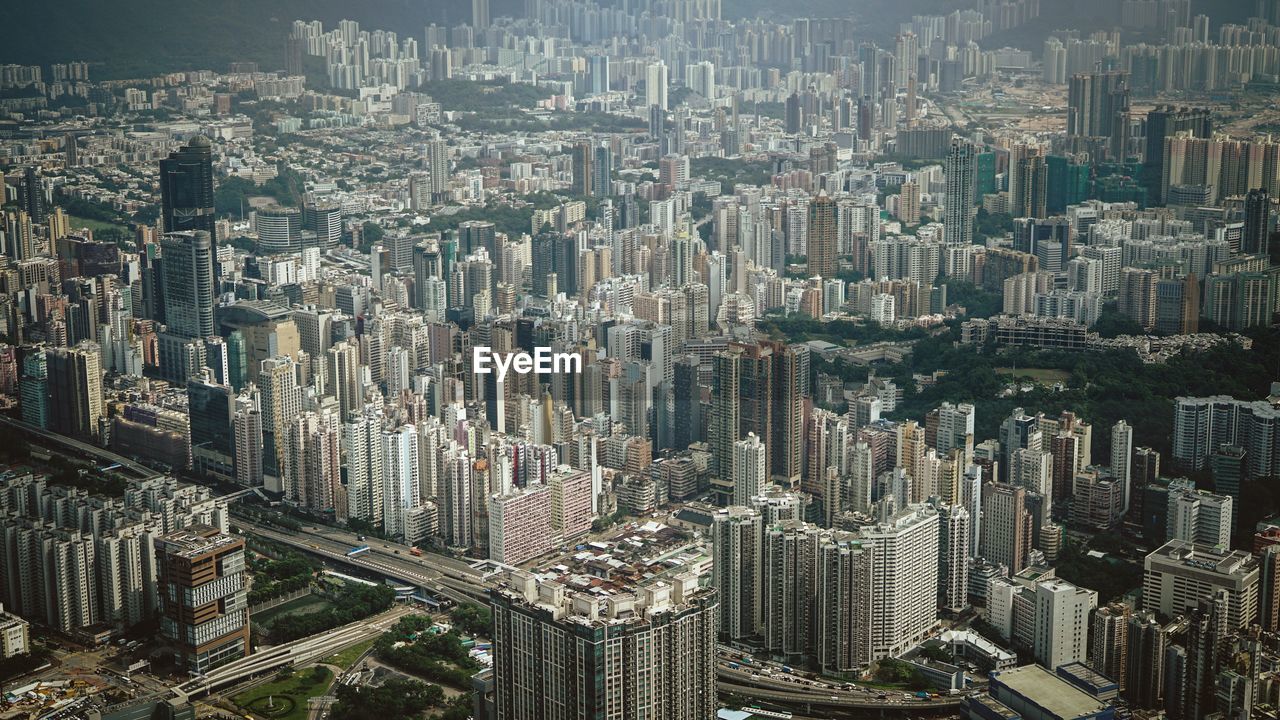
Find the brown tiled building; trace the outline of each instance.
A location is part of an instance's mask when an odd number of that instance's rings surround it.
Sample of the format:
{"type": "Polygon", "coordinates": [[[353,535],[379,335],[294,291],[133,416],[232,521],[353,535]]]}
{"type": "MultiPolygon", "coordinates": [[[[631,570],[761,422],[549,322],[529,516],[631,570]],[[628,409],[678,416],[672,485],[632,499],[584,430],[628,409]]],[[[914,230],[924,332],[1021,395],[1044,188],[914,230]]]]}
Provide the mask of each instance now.
{"type": "Polygon", "coordinates": [[[158,542],[161,616],[161,632],[175,647],[178,664],[189,670],[202,673],[220,664],[246,656],[249,651],[249,628],[245,581],[245,553],[243,540],[208,526],[196,525],[163,536],[158,542]]]}

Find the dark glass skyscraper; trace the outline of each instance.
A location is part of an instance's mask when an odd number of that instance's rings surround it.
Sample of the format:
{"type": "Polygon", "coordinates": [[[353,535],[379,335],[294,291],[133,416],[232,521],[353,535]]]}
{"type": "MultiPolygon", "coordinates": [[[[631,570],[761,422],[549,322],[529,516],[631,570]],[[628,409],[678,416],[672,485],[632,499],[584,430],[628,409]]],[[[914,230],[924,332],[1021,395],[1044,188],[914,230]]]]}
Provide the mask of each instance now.
{"type": "Polygon", "coordinates": [[[1265,188],[1250,189],[1245,200],[1245,218],[1241,248],[1241,253],[1265,255],[1269,252],[1271,197],[1265,188]]]}
{"type": "Polygon", "coordinates": [[[593,176],[595,155],[592,143],[588,141],[582,141],[575,144],[572,150],[572,159],[573,181],[572,190],[575,195],[587,196],[592,195],[595,188],[593,176]]]}
{"type": "Polygon", "coordinates": [[[207,232],[215,245],[217,241],[214,220],[214,191],[211,144],[205,136],[196,136],[187,144],[160,161],[160,178],[162,202],[162,218],[165,232],[200,230],[207,232]]]}
{"type": "Polygon", "coordinates": [[[1197,138],[1210,138],[1212,133],[1212,122],[1209,110],[1201,108],[1177,108],[1169,106],[1160,106],[1148,113],[1146,121],[1146,142],[1143,178],[1144,184],[1148,190],[1148,202],[1152,204],[1163,204],[1166,199],[1160,194],[1164,168],[1165,140],[1182,131],[1192,131],[1197,138]]]}
{"type": "Polygon", "coordinates": [[[232,416],[235,397],[230,386],[217,383],[210,378],[193,377],[188,379],[187,391],[193,465],[197,471],[227,477],[234,477],[232,416]]]}
{"type": "Polygon", "coordinates": [[[1067,134],[1073,137],[1104,139],[1112,159],[1123,160],[1127,138],[1127,115],[1130,105],[1130,94],[1128,86],[1128,73],[1119,71],[1078,73],[1070,77],[1068,95],[1067,134]]]}
{"type": "Polygon", "coordinates": [[[976,182],[975,149],[972,143],[955,138],[951,143],[945,163],[944,175],[946,184],[944,207],[945,240],[949,246],[967,246],[973,244],[973,232],[975,212],[975,192],[976,182]]]}
{"type": "Polygon", "coordinates": [[[36,171],[36,167],[32,165],[26,167],[19,185],[19,201],[22,208],[28,215],[32,223],[43,224],[46,219],[46,212],[44,190],[43,185],[36,171]]]}
{"type": "Polygon", "coordinates": [[[592,174],[592,195],[596,197],[605,197],[611,194],[612,186],[613,158],[612,153],[607,145],[595,147],[592,174]]]}

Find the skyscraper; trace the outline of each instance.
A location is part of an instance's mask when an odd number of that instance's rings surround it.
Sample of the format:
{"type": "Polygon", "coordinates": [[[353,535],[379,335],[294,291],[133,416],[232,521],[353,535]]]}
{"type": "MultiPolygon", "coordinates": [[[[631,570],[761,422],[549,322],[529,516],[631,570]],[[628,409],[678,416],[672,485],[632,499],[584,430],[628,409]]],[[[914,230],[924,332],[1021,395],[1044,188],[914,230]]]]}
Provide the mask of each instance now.
{"type": "Polygon", "coordinates": [[[1122,419],[1112,426],[1111,441],[1111,460],[1110,464],[1112,476],[1115,482],[1120,485],[1122,494],[1122,512],[1127,513],[1129,509],[1133,492],[1131,475],[1132,455],[1132,428],[1122,419]]]}
{"type": "Polygon", "coordinates": [[[962,449],[971,448],[975,426],[975,407],[968,403],[955,404],[948,402],[944,402],[926,416],[926,442],[942,456],[954,449],[962,449]]]}
{"type": "Polygon", "coordinates": [[[838,533],[821,541],[816,564],[817,610],[816,626],[817,658],[824,672],[835,673],[849,672],[871,661],[870,626],[873,587],[871,545],[848,533],[838,533]]]}
{"type": "Polygon", "coordinates": [[[1164,690],[1164,663],[1167,638],[1164,629],[1151,613],[1134,613],[1128,620],[1125,660],[1126,679],[1123,686],[1125,698],[1136,708],[1150,708],[1158,706],[1164,690]]]}
{"type": "Polygon", "coordinates": [[[572,192],[576,195],[591,196],[596,186],[594,178],[594,165],[595,157],[593,145],[590,141],[584,140],[576,143],[572,149],[572,169],[573,177],[572,192]]]}
{"type": "Polygon", "coordinates": [[[1027,149],[1010,170],[1013,176],[1010,181],[1009,209],[1012,216],[1016,218],[1028,217],[1042,219],[1048,217],[1048,167],[1042,151],[1038,149],[1027,149]]]}
{"type": "Polygon", "coordinates": [[[971,558],[970,539],[970,514],[961,504],[951,505],[937,505],[940,521],[938,567],[938,606],[960,614],[969,607],[969,574],[971,558]]]}
{"type": "Polygon", "coordinates": [[[1142,610],[1169,617],[1188,612],[1202,602],[1224,591],[1227,595],[1226,626],[1232,630],[1245,627],[1257,621],[1259,612],[1259,560],[1247,553],[1239,550],[1232,551],[1180,540],[1171,540],[1145,557],[1143,591],[1141,597],[1142,610]]]}
{"type": "Polygon", "coordinates": [[[269,358],[261,363],[259,382],[261,390],[261,411],[263,437],[264,472],[276,478],[277,485],[268,488],[274,491],[283,491],[281,482],[288,477],[291,457],[288,451],[290,426],[293,420],[301,410],[301,390],[297,384],[296,364],[288,355],[269,358]]]}
{"type": "Polygon", "coordinates": [[[815,625],[813,596],[820,532],[815,525],[796,520],[783,520],[766,530],[764,544],[765,561],[764,584],[764,627],[765,646],[772,652],[797,660],[807,656],[812,652],[815,625]]]}
{"type": "Polygon", "coordinates": [[[36,166],[28,165],[24,170],[19,182],[19,204],[34,224],[43,224],[46,219],[46,206],[43,182],[38,175],[36,166]]]}
{"type": "Polygon", "coordinates": [[[1129,607],[1122,603],[1114,603],[1098,608],[1093,617],[1089,634],[1089,661],[1092,667],[1108,677],[1114,679],[1122,692],[1125,688],[1127,679],[1128,630],[1130,625],[1131,612],[1129,607]]]}
{"type": "Polygon", "coordinates": [[[673,445],[676,450],[684,450],[691,444],[705,439],[705,432],[703,406],[701,398],[701,388],[698,382],[699,370],[699,361],[696,355],[685,355],[674,358],[673,365],[674,384],[673,391],[675,414],[674,413],[673,445]]]}
{"type": "Polygon", "coordinates": [[[1048,669],[1055,670],[1063,665],[1086,660],[1091,612],[1097,607],[1097,592],[1076,586],[1062,580],[1055,579],[1036,584],[1035,597],[1035,623],[1033,649],[1037,661],[1048,669]]]}
{"type": "Polygon", "coordinates": [[[870,543],[872,587],[869,629],[872,660],[898,656],[924,639],[937,625],[938,566],[940,523],[937,511],[932,506],[912,505],[877,524],[863,529],[859,535],[870,543]]]}
{"type": "Polygon", "coordinates": [[[1129,103],[1128,73],[1119,71],[1077,73],[1070,78],[1068,92],[1067,134],[1073,137],[1102,139],[1106,144],[1102,147],[1111,154],[1112,159],[1123,159],[1129,103]]]}
{"type": "Polygon", "coordinates": [[[784,105],[784,128],[787,133],[792,134],[799,133],[804,123],[804,111],[800,96],[797,92],[794,92],[786,98],[784,105]]]}
{"type": "Polygon", "coordinates": [[[592,186],[590,194],[596,197],[605,197],[612,194],[613,155],[607,144],[594,148],[594,157],[592,171],[592,186]]]}
{"type": "Polygon", "coordinates": [[[1179,278],[1172,277],[1159,279],[1155,284],[1156,306],[1155,329],[1159,334],[1192,334],[1197,333],[1201,308],[1199,286],[1194,272],[1179,278]]]}
{"type": "Polygon", "coordinates": [[[724,603],[718,618],[718,631],[721,636],[733,640],[751,637],[759,632],[763,622],[763,588],[761,580],[765,558],[763,544],[764,520],[759,512],[749,507],[734,506],[714,514],[712,522],[713,556],[712,584],[718,591],[724,603]]]}
{"type": "Polygon", "coordinates": [[[808,275],[834,279],[838,270],[837,247],[837,208],[833,199],[824,190],[810,203],[809,210],[807,242],[808,275]]]}
{"type": "Polygon", "coordinates": [[[213,244],[217,244],[214,204],[214,190],[211,143],[208,138],[198,135],[190,140],[188,144],[170,153],[169,157],[160,161],[160,177],[163,230],[167,232],[202,230],[208,233],[213,244]]]}
{"type": "Polygon", "coordinates": [[[899,202],[898,217],[908,226],[918,225],[920,221],[920,187],[915,181],[907,181],[901,185],[899,196],[899,202]]]}
{"type": "Polygon", "coordinates": [[[256,387],[251,386],[236,397],[233,416],[235,479],[238,484],[247,487],[261,486],[264,480],[263,463],[263,420],[260,409],[260,399],[256,387]]]}
{"type": "Polygon", "coordinates": [[[1160,106],[1148,113],[1146,121],[1146,141],[1143,171],[1143,181],[1148,190],[1148,202],[1154,205],[1163,204],[1165,199],[1162,193],[1162,182],[1164,175],[1165,149],[1165,140],[1183,131],[1191,131],[1196,138],[1209,138],[1212,133],[1211,113],[1208,109],[1198,108],[1177,108],[1170,106],[1160,106]]]}
{"type": "Polygon", "coordinates": [[[478,31],[488,28],[490,24],[490,0],[471,0],[472,14],[472,27],[478,31]]]}
{"type": "Polygon", "coordinates": [[[668,108],[668,68],[666,64],[660,61],[648,65],[646,69],[645,82],[646,104],[651,107],[656,107],[664,113],[668,108]]]}
{"type": "Polygon", "coordinates": [[[1027,566],[1027,555],[1031,546],[1032,518],[1026,507],[1026,492],[1024,488],[1002,483],[990,483],[982,489],[982,514],[980,552],[988,561],[1005,565],[1013,573],[1019,572],[1027,566]]]}
{"type": "MultiPolygon", "coordinates": [[[[1199,601],[1195,607],[1190,608],[1184,644],[1186,652],[1185,674],[1180,688],[1181,698],[1180,708],[1186,718],[1196,718],[1209,717],[1214,709],[1217,697],[1218,671],[1226,632],[1236,628],[1227,626],[1228,604],[1228,592],[1218,591],[1199,601]]],[[[1252,715],[1246,711],[1243,716],[1252,715]]]]}
{"type": "Polygon", "coordinates": [[[1223,443],[1211,456],[1210,463],[1216,493],[1232,497],[1230,529],[1232,538],[1235,535],[1239,520],[1242,484],[1247,475],[1247,455],[1243,447],[1223,443]]]}
{"type": "Polygon", "coordinates": [[[213,248],[212,233],[204,230],[167,233],[161,240],[162,257],[161,264],[163,277],[162,288],[164,299],[166,332],[187,339],[206,338],[215,334],[213,312],[215,296],[213,248]]]}
{"type": "Polygon", "coordinates": [[[976,178],[975,149],[972,143],[958,139],[953,139],[945,164],[944,173],[946,185],[946,191],[944,207],[944,236],[947,244],[953,246],[966,246],[973,243],[973,227],[975,211],[974,198],[976,178]]]}
{"type": "Polygon", "coordinates": [[[508,564],[520,564],[547,552],[552,547],[551,508],[551,493],[548,485],[534,484],[521,488],[516,488],[508,494],[496,493],[489,499],[489,559],[508,564]]]}
{"type": "Polygon", "coordinates": [[[753,433],[749,433],[746,438],[733,444],[733,472],[732,476],[734,485],[733,500],[734,505],[748,506],[753,497],[758,496],[768,483],[768,469],[766,463],[767,454],[766,449],[760,438],[753,433]]]}
{"type": "Polygon", "coordinates": [[[96,343],[85,341],[72,348],[59,347],[46,351],[47,377],[49,396],[49,428],[58,433],[92,441],[98,439],[100,432],[99,421],[105,417],[100,348],[96,343]]]}
{"type": "Polygon", "coordinates": [[[608,92],[610,88],[610,63],[608,54],[594,54],[587,57],[590,94],[598,94],[608,92]]]}
{"type": "Polygon", "coordinates": [[[393,431],[384,432],[382,436],[383,502],[382,512],[383,530],[390,535],[404,538],[406,533],[406,518],[409,511],[419,505],[419,458],[418,437],[414,428],[408,424],[393,431]]]}
{"type": "Polygon", "coordinates": [[[313,200],[305,203],[302,210],[302,226],[304,230],[309,230],[316,233],[316,242],[321,251],[336,248],[342,237],[342,208],[340,204],[332,201],[318,202],[313,200]]]}
{"type": "Polygon", "coordinates": [[[591,595],[572,591],[565,584],[516,570],[499,589],[492,590],[495,707],[497,720],[521,720],[556,717],[566,712],[573,717],[596,717],[603,708],[612,708],[618,717],[675,720],[700,720],[714,716],[716,707],[715,672],[715,633],[719,601],[714,588],[700,588],[693,573],[591,595]]]}
{"type": "MultiPolygon", "coordinates": [[[[321,513],[335,511],[341,499],[339,436],[339,424],[336,403],[330,398],[319,412],[306,411],[290,420],[290,476],[284,484],[285,499],[313,511],[321,513]]],[[[344,508],[336,512],[340,518],[347,514],[344,508]]]]}
{"type": "Polygon", "coordinates": [[[443,193],[448,189],[449,175],[449,151],[446,141],[438,136],[425,142],[425,162],[429,177],[428,187],[434,199],[436,195],[443,193]]]}
{"type": "Polygon", "coordinates": [[[190,420],[191,450],[194,470],[228,479],[234,479],[234,432],[233,427],[234,397],[230,386],[218,383],[209,378],[192,377],[187,384],[188,411],[190,420]]]}
{"type": "Polygon", "coordinates": [[[249,654],[249,629],[247,595],[245,583],[245,556],[243,539],[223,533],[212,527],[196,525],[163,536],[157,542],[161,607],[160,632],[173,647],[179,666],[191,672],[203,673],[217,666],[249,654]]]}
{"type": "Polygon", "coordinates": [[[21,402],[21,420],[38,428],[46,429],[50,427],[48,370],[47,363],[47,354],[43,348],[38,347],[29,351],[24,358],[22,375],[19,381],[19,391],[21,402]]]}
{"type": "Polygon", "coordinates": [[[1267,255],[1269,251],[1269,242],[1271,226],[1271,199],[1267,190],[1262,187],[1249,190],[1245,200],[1245,217],[1244,230],[1241,242],[1241,254],[1248,254],[1267,255]]]}

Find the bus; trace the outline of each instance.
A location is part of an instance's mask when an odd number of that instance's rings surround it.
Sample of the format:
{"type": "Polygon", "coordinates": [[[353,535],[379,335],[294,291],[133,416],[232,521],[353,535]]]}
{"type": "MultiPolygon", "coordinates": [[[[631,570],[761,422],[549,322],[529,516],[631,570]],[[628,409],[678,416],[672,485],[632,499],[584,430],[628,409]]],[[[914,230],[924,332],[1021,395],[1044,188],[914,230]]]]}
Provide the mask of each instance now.
{"type": "Polygon", "coordinates": [[[353,548],[346,553],[347,557],[355,556],[364,553],[368,552],[370,550],[370,546],[366,545],[361,545],[353,548]]]}

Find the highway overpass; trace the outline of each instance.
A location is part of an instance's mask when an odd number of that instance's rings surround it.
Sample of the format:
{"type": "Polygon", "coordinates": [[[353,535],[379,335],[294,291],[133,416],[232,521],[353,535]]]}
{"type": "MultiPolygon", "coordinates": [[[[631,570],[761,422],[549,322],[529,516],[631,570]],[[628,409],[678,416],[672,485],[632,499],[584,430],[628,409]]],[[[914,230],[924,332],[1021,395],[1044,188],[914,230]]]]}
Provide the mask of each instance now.
{"type": "Polygon", "coordinates": [[[885,717],[900,715],[953,715],[957,713],[961,697],[957,696],[946,696],[925,701],[914,697],[906,699],[902,690],[880,690],[859,685],[852,690],[844,690],[829,684],[820,685],[794,674],[753,675],[750,667],[732,668],[724,660],[717,660],[717,685],[718,691],[787,705],[802,711],[841,709],[848,711],[872,711],[858,716],[864,717],[879,714],[885,717]]]}
{"type": "Polygon", "coordinates": [[[457,602],[488,602],[488,586],[482,573],[464,562],[430,553],[414,556],[406,546],[376,539],[361,541],[356,535],[325,527],[310,528],[304,532],[295,532],[269,526],[238,516],[233,522],[245,532],[321,557],[329,561],[374,573],[386,578],[422,588],[427,592],[446,597],[457,602]],[[347,554],[353,547],[368,545],[370,550],[353,556],[347,554]]]}
{"type": "Polygon", "coordinates": [[[174,694],[181,699],[198,698],[220,689],[234,685],[258,675],[286,667],[314,662],[352,645],[383,634],[412,609],[404,606],[398,606],[379,615],[289,643],[260,650],[249,656],[218,667],[201,676],[195,677],[173,688],[174,694]]]}

